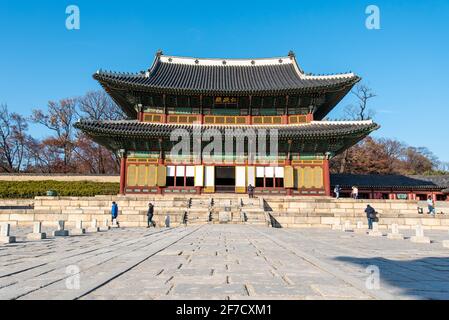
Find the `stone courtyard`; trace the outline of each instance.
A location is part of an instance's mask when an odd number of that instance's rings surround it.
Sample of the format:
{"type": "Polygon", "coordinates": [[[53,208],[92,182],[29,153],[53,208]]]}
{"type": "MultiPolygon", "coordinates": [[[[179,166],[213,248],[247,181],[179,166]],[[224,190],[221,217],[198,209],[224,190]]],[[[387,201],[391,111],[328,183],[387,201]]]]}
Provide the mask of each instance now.
{"type": "Polygon", "coordinates": [[[17,244],[0,245],[0,299],[82,299],[89,300],[134,299],[177,300],[213,299],[228,300],[271,299],[449,299],[449,249],[443,247],[442,242],[449,239],[448,231],[426,230],[426,236],[432,240],[431,244],[413,243],[406,239],[415,234],[410,230],[403,230],[406,240],[391,240],[384,237],[371,237],[365,234],[319,228],[307,229],[278,229],[247,225],[231,225],[208,224],[167,229],[124,228],[78,236],[55,238],[39,241],[26,241],[25,235],[33,231],[31,227],[12,228],[11,233],[17,237],[17,244]],[[378,268],[380,279],[378,286],[367,280],[377,277],[368,272],[374,268],[378,268]]]}

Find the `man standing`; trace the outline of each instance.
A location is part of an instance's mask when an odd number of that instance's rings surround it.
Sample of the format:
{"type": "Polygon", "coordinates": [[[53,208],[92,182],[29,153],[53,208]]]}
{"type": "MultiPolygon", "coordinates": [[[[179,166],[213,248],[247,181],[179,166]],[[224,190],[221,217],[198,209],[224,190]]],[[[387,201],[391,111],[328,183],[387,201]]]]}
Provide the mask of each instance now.
{"type": "Polygon", "coordinates": [[[151,228],[149,227],[151,226],[155,227],[155,223],[152,221],[154,214],[154,205],[151,203],[149,203],[149,206],[147,214],[147,228],[151,228]]]}
{"type": "Polygon", "coordinates": [[[376,212],[374,208],[369,205],[367,205],[367,208],[365,210],[366,215],[367,215],[369,230],[372,230],[373,228],[373,222],[375,222],[376,216],[376,212]]]}
{"type": "Polygon", "coordinates": [[[249,198],[254,198],[254,188],[251,183],[248,187],[248,192],[249,198]]]}
{"type": "Polygon", "coordinates": [[[428,206],[428,212],[429,210],[428,214],[436,215],[435,214],[435,204],[433,200],[432,196],[428,196],[427,204],[428,206]]]}
{"type": "Polygon", "coordinates": [[[338,184],[336,187],[335,185],[334,191],[336,199],[339,199],[341,190],[341,188],[338,184]]]}
{"type": "Polygon", "coordinates": [[[113,201],[111,211],[112,221],[114,224],[114,220],[118,227],[119,227],[118,217],[118,213],[119,209],[117,203],[113,201]]]}

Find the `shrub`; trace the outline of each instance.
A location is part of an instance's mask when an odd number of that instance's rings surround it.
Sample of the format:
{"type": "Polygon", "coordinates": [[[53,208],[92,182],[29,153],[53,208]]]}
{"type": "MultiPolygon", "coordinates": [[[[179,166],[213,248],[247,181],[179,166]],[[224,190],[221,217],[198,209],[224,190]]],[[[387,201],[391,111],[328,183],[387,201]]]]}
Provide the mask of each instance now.
{"type": "Polygon", "coordinates": [[[0,198],[7,199],[31,199],[37,196],[46,196],[47,191],[55,191],[58,196],[89,197],[97,195],[118,195],[120,186],[119,183],[105,183],[85,181],[16,181],[12,182],[6,181],[0,181],[0,198]]]}

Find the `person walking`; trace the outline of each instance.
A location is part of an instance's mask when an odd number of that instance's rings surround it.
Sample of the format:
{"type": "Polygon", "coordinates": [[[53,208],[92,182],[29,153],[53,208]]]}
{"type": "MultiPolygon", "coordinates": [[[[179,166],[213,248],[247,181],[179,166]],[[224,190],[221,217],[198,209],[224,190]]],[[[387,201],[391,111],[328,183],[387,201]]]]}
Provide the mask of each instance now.
{"type": "Polygon", "coordinates": [[[357,186],[353,186],[352,189],[352,195],[353,199],[357,200],[359,196],[359,191],[357,186]]]}
{"type": "Polygon", "coordinates": [[[147,214],[147,228],[150,228],[150,226],[156,227],[156,224],[152,220],[154,216],[154,205],[151,203],[149,203],[149,206],[147,214]]]}
{"type": "Polygon", "coordinates": [[[367,204],[367,208],[365,210],[366,215],[368,220],[368,224],[369,230],[372,230],[373,228],[373,222],[375,222],[376,216],[376,212],[374,208],[372,206],[368,205],[367,204]]]}
{"type": "Polygon", "coordinates": [[[432,197],[433,196],[428,196],[427,202],[428,208],[428,214],[430,214],[435,215],[436,211],[435,210],[435,203],[432,197]]]}
{"type": "Polygon", "coordinates": [[[334,191],[336,199],[339,199],[340,197],[341,188],[338,184],[336,187],[335,185],[334,191]]]}
{"type": "Polygon", "coordinates": [[[114,220],[118,227],[120,227],[119,225],[118,218],[119,208],[116,202],[113,202],[112,205],[111,211],[112,221],[114,224],[114,220]]]}

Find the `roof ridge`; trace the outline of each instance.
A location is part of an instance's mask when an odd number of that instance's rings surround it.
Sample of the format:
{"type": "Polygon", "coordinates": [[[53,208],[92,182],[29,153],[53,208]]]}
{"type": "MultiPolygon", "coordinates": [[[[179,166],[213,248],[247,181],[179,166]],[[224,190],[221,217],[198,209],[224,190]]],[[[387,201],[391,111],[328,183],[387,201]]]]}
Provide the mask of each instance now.
{"type": "Polygon", "coordinates": [[[295,64],[295,58],[288,56],[275,57],[267,58],[200,58],[194,57],[172,56],[168,56],[162,55],[157,57],[157,62],[171,64],[187,65],[196,66],[212,66],[225,67],[230,66],[255,67],[259,66],[280,65],[290,65],[295,64]]]}

